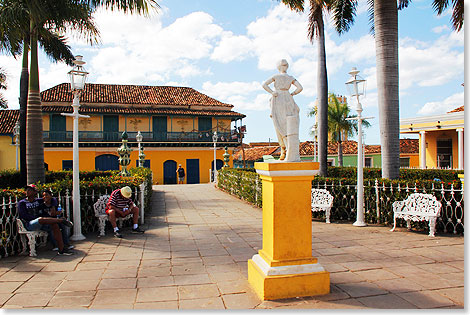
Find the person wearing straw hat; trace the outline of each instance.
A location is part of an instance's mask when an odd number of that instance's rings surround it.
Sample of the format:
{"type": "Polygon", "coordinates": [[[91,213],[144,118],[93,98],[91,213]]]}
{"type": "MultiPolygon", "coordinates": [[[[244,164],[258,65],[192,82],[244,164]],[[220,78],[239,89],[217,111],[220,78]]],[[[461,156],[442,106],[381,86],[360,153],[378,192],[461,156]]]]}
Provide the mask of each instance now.
{"type": "Polygon", "coordinates": [[[125,186],[112,192],[108,202],[106,206],[106,212],[109,216],[109,220],[114,230],[114,236],[122,239],[122,235],[116,223],[116,218],[121,217],[126,217],[130,212],[133,216],[133,224],[132,233],[144,233],[144,230],[140,229],[138,225],[139,213],[139,209],[134,203],[131,198],[132,196],[132,190],[129,186],[125,186]]]}

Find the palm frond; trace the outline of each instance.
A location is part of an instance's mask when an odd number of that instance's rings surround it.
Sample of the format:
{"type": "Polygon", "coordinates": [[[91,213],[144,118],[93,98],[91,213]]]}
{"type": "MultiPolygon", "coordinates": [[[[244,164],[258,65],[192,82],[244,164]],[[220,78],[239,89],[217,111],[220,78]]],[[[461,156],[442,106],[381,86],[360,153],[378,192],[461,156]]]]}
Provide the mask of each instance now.
{"type": "Polygon", "coordinates": [[[42,48],[51,61],[55,62],[64,61],[68,66],[73,66],[74,55],[73,54],[70,46],[67,45],[65,37],[52,32],[45,29],[41,29],[38,35],[38,40],[42,48]]]}
{"type": "Polygon", "coordinates": [[[133,14],[134,13],[141,14],[145,16],[148,16],[150,12],[154,11],[156,12],[160,7],[155,0],[85,0],[81,2],[87,3],[90,6],[95,8],[100,6],[108,9],[115,10],[119,10],[124,12],[133,14]]]}
{"type": "Polygon", "coordinates": [[[369,31],[369,33],[375,37],[375,30],[374,26],[375,22],[374,17],[374,0],[367,0],[368,6],[368,10],[367,8],[368,14],[368,22],[370,26],[369,31]]]}
{"type": "Polygon", "coordinates": [[[323,26],[323,5],[322,1],[310,0],[310,9],[308,21],[308,37],[311,42],[313,42],[315,37],[318,35],[319,28],[323,26]]]}
{"type": "Polygon", "coordinates": [[[332,2],[330,11],[332,11],[333,16],[336,30],[340,35],[348,31],[354,22],[356,14],[357,2],[356,0],[336,0],[332,2]]]}
{"type": "Polygon", "coordinates": [[[304,10],[304,0],[282,0],[282,2],[286,5],[292,10],[298,12],[303,12],[304,10]]]}

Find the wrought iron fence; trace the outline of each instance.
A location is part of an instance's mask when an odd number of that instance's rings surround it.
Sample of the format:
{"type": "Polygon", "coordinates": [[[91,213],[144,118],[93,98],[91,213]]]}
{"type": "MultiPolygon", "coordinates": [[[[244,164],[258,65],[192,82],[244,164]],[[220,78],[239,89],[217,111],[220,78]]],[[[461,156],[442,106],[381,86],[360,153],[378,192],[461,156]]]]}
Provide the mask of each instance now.
{"type": "MultiPolygon", "coordinates": [[[[5,197],[0,205],[0,223],[1,231],[0,254],[0,258],[14,255],[23,252],[23,244],[21,241],[16,222],[18,217],[17,204],[20,200],[16,198],[9,197],[8,199],[5,197]]],[[[93,205],[103,193],[97,193],[93,190],[90,192],[86,192],[80,196],[80,203],[82,232],[86,234],[98,232],[98,221],[95,215],[93,205]]],[[[133,193],[134,197],[133,199],[140,210],[140,223],[143,223],[144,217],[143,213],[148,195],[147,185],[144,181],[137,189],[136,187],[133,193]]],[[[73,218],[73,206],[72,197],[68,189],[63,193],[58,193],[56,197],[59,203],[65,211],[64,215],[68,218],[73,218]]],[[[104,195],[112,192],[105,191],[104,195]]]]}
{"type": "MultiPolygon", "coordinates": [[[[411,193],[425,193],[434,195],[442,205],[441,213],[436,226],[436,230],[446,233],[463,234],[464,230],[464,194],[463,189],[455,189],[452,184],[449,190],[445,188],[444,184],[432,184],[432,188],[419,187],[415,184],[414,186],[395,184],[385,185],[384,183],[380,184],[376,181],[364,181],[364,210],[367,223],[382,223],[388,225],[393,224],[393,212],[392,205],[394,201],[406,199],[411,193]]],[[[314,188],[323,188],[328,190],[334,197],[334,201],[331,213],[332,220],[347,220],[351,221],[355,220],[357,208],[356,189],[356,185],[345,185],[340,182],[336,182],[332,181],[330,184],[326,182],[314,184],[314,188]]],[[[425,223],[415,223],[420,227],[426,227],[425,223]]],[[[314,216],[322,215],[315,212],[314,216]]]]}
{"type": "MultiPolygon", "coordinates": [[[[464,194],[463,189],[454,188],[454,185],[445,185],[441,183],[433,183],[430,188],[420,187],[415,184],[413,186],[390,183],[390,184],[381,183],[377,180],[364,180],[364,200],[365,220],[369,223],[378,223],[388,225],[393,224],[393,211],[392,206],[393,202],[406,199],[410,194],[415,192],[433,194],[442,205],[441,213],[436,225],[437,232],[464,234],[464,194]]],[[[262,187],[259,175],[253,172],[239,171],[232,169],[221,169],[218,176],[218,188],[260,207],[262,206],[262,187]]],[[[341,180],[331,180],[313,183],[311,188],[321,188],[326,189],[335,197],[331,211],[331,221],[340,220],[355,221],[357,209],[357,192],[355,184],[343,184],[341,180]]],[[[412,223],[415,227],[423,228],[427,227],[425,222],[412,223]]],[[[324,216],[324,212],[313,212],[314,217],[324,216]]],[[[402,225],[406,222],[397,222],[398,225],[402,225]]]]}

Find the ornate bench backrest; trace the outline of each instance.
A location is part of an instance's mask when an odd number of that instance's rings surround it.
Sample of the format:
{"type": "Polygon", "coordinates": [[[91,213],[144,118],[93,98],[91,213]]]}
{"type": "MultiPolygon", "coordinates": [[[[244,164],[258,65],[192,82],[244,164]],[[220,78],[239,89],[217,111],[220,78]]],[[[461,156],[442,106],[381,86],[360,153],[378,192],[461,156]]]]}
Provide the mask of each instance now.
{"type": "Polygon", "coordinates": [[[325,189],[312,189],[311,196],[311,203],[312,207],[319,208],[328,208],[332,206],[333,200],[333,196],[325,189]]]}
{"type": "Polygon", "coordinates": [[[107,203],[110,197],[109,195],[103,195],[99,197],[99,199],[95,202],[94,206],[95,216],[99,216],[105,214],[106,206],[107,203]]]}
{"type": "Polygon", "coordinates": [[[435,216],[439,215],[442,206],[440,202],[436,198],[436,197],[430,194],[416,193],[412,193],[414,194],[409,195],[407,199],[403,203],[403,209],[412,212],[418,212],[435,216]]]}
{"type": "Polygon", "coordinates": [[[19,232],[20,233],[25,233],[29,232],[25,227],[22,220],[18,218],[17,219],[17,224],[19,232]]]}

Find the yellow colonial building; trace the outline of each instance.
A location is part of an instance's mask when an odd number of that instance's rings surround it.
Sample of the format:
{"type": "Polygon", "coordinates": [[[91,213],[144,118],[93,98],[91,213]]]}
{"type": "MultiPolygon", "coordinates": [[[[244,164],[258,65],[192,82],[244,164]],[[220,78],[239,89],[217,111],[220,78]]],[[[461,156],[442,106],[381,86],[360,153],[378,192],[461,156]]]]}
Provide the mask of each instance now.
{"type": "MultiPolygon", "coordinates": [[[[216,168],[222,167],[224,147],[228,147],[231,153],[239,144],[238,134],[234,131],[245,115],[232,111],[233,105],[223,103],[188,87],[93,84],[87,84],[80,98],[80,113],[91,117],[79,119],[79,142],[80,170],[115,170],[119,168],[117,149],[121,144],[121,135],[125,130],[129,137],[128,145],[132,148],[130,168],[138,164],[138,153],[136,137],[138,130],[143,136],[142,144],[146,156],[144,166],[151,168],[153,172],[154,183],[162,184],[176,183],[176,169],[180,163],[186,171],[185,183],[204,183],[210,181],[210,171],[213,167],[214,153],[213,133],[217,131],[216,153],[217,159],[216,168]]],[[[72,95],[69,84],[63,83],[42,92],[43,118],[44,158],[48,170],[72,169],[72,151],[73,119],[60,113],[72,113],[72,95]]]]}
{"type": "Polygon", "coordinates": [[[400,134],[419,134],[419,164],[421,168],[441,168],[464,169],[464,105],[452,111],[441,115],[410,118],[400,120],[400,134]]]}
{"type": "MultiPolygon", "coordinates": [[[[15,125],[19,118],[19,110],[0,110],[0,170],[11,169],[16,169],[16,149],[15,142],[14,129],[15,125]]],[[[19,151],[18,153],[18,160],[19,158],[19,151]]]]}

